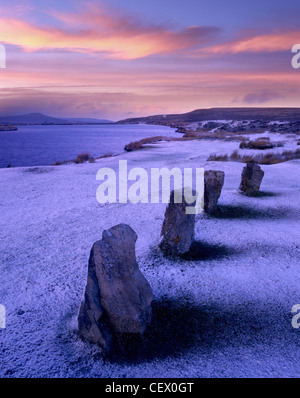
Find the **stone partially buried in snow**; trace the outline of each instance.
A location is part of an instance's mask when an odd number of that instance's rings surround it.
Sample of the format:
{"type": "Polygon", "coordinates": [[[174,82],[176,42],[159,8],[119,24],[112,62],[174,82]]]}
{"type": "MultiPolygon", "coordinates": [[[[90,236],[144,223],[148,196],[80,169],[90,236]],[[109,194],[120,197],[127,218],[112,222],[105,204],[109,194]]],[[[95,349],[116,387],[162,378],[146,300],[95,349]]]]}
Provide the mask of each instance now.
{"type": "Polygon", "coordinates": [[[222,188],[224,184],[225,173],[223,171],[209,170],[210,171],[205,171],[204,176],[204,208],[205,212],[209,214],[213,214],[217,209],[217,204],[221,194],[222,188]]]}
{"type": "Polygon", "coordinates": [[[243,192],[248,195],[252,195],[258,192],[260,188],[261,183],[264,176],[264,172],[257,163],[247,163],[247,165],[243,168],[241,180],[240,189],[243,192]]]}
{"type": "Polygon", "coordinates": [[[193,202],[188,204],[186,201],[182,190],[171,191],[170,202],[167,207],[165,212],[165,216],[161,232],[161,238],[159,243],[159,247],[165,254],[173,256],[183,255],[188,252],[194,239],[195,219],[195,214],[187,214],[187,208],[190,206],[195,206],[197,196],[195,191],[190,192],[193,196],[193,202]],[[180,201],[175,198],[181,199],[181,203],[174,203],[180,201]]]}
{"type": "Polygon", "coordinates": [[[93,343],[99,343],[106,351],[110,351],[120,336],[125,335],[142,335],[151,320],[151,304],[153,297],[150,285],[139,269],[135,254],[135,244],[138,237],[132,228],[124,224],[119,224],[104,232],[100,241],[95,242],[91,250],[88,268],[88,278],[84,298],[80,310],[78,319],[79,333],[81,337],[93,343]]]}

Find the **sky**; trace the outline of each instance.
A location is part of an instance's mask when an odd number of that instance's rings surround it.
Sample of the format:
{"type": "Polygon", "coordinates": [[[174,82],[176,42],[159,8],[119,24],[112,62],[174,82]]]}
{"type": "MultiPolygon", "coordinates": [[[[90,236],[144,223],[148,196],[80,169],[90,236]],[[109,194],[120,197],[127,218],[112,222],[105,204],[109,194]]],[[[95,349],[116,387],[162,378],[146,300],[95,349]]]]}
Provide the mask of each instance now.
{"type": "Polygon", "coordinates": [[[100,0],[42,0],[0,0],[0,43],[6,47],[6,69],[0,69],[0,116],[39,112],[58,117],[94,117],[114,120],[157,114],[182,113],[201,108],[224,107],[298,107],[300,95],[300,70],[292,67],[292,47],[300,41],[300,2],[296,0],[274,0],[270,1],[254,0],[184,0],[100,0]]]}

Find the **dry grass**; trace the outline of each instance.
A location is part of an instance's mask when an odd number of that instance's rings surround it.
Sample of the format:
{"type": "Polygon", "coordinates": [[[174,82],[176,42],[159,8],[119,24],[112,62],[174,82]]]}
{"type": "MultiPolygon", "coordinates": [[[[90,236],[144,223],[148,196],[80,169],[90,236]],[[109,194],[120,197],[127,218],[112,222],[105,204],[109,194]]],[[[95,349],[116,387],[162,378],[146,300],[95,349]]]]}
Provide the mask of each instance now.
{"type": "Polygon", "coordinates": [[[235,141],[243,141],[245,140],[244,136],[240,135],[240,133],[234,133],[226,131],[219,131],[217,130],[213,132],[208,131],[204,130],[198,130],[196,131],[187,131],[183,136],[183,138],[198,139],[198,140],[205,139],[214,140],[235,141]]]}
{"type": "Polygon", "coordinates": [[[266,165],[276,164],[296,159],[300,159],[300,149],[293,151],[285,151],[281,153],[271,152],[266,154],[252,155],[239,155],[237,151],[234,151],[230,156],[226,155],[210,155],[207,161],[235,161],[239,162],[246,163],[254,162],[259,164],[266,165]]]}
{"type": "Polygon", "coordinates": [[[206,160],[209,161],[229,161],[229,159],[228,155],[210,155],[208,159],[206,160]]]}
{"type": "Polygon", "coordinates": [[[256,140],[250,141],[243,140],[240,144],[240,149],[255,149],[260,150],[271,149],[275,147],[283,147],[283,143],[281,142],[275,142],[277,143],[271,142],[269,137],[262,137],[257,139],[256,140]]]}
{"type": "Polygon", "coordinates": [[[167,140],[167,138],[162,136],[155,136],[157,137],[153,137],[145,138],[139,141],[132,142],[126,145],[125,144],[124,150],[126,150],[128,152],[135,151],[141,149],[144,145],[149,144],[155,143],[159,141],[166,140],[167,140]]]}
{"type": "Polygon", "coordinates": [[[79,154],[75,160],[60,161],[56,161],[56,162],[52,164],[52,166],[56,166],[65,165],[73,163],[80,164],[87,162],[94,163],[95,159],[87,152],[86,152],[79,154]]]}
{"type": "MultiPolygon", "coordinates": [[[[208,139],[209,140],[239,141],[245,141],[245,136],[239,135],[244,133],[234,133],[226,131],[216,131],[212,132],[205,130],[198,130],[196,131],[186,131],[182,137],[171,137],[157,136],[153,137],[145,138],[139,141],[132,142],[126,145],[125,145],[124,149],[128,152],[135,151],[143,148],[147,144],[152,144],[156,143],[160,141],[168,141],[166,142],[175,141],[184,141],[208,139]]],[[[249,132],[246,133],[249,134],[249,132]]]]}
{"type": "Polygon", "coordinates": [[[231,154],[230,159],[233,160],[238,160],[240,157],[240,155],[239,155],[237,150],[236,150],[231,154]]]}
{"type": "Polygon", "coordinates": [[[51,164],[52,166],[56,166],[65,165],[73,163],[73,161],[69,160],[71,161],[57,161],[51,164]]]}
{"type": "Polygon", "coordinates": [[[98,159],[102,159],[111,157],[114,155],[111,153],[107,153],[103,155],[100,155],[102,156],[95,158],[98,159]]]}
{"type": "Polygon", "coordinates": [[[76,165],[77,164],[81,164],[87,162],[93,163],[94,162],[94,158],[87,152],[85,152],[80,154],[79,154],[75,160],[76,165]]]}
{"type": "Polygon", "coordinates": [[[154,144],[160,141],[168,141],[166,142],[175,141],[188,141],[198,139],[190,136],[186,137],[173,137],[155,136],[157,137],[153,137],[145,138],[139,141],[129,143],[123,148],[128,152],[135,151],[143,148],[144,146],[145,145],[150,144],[154,144]]]}

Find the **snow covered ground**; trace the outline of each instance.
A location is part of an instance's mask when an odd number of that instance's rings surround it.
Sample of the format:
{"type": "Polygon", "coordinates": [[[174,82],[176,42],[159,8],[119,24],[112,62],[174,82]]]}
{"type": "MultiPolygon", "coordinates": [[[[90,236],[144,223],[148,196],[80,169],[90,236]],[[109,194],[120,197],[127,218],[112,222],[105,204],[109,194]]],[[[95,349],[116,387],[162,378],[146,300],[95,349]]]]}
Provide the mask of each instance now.
{"type": "Polygon", "coordinates": [[[265,173],[260,196],[253,198],[243,196],[238,191],[243,163],[205,162],[211,152],[229,153],[238,148],[238,142],[189,141],[160,143],[143,150],[101,160],[97,163],[54,167],[0,169],[0,242],[1,247],[0,280],[0,303],[6,306],[6,329],[0,329],[0,377],[300,377],[300,331],[292,327],[292,305],[300,303],[300,183],[300,160],[262,167],[265,173]],[[93,242],[101,238],[103,230],[121,222],[129,224],[138,234],[137,261],[154,291],[153,322],[147,333],[145,345],[128,359],[104,359],[98,347],[82,341],[77,336],[77,316],[86,281],[89,252],[93,242]],[[196,216],[196,247],[189,259],[167,260],[157,249],[166,204],[114,204],[100,205],[96,200],[96,173],[100,167],[118,168],[119,159],[128,159],[128,167],[201,167],[225,171],[225,183],[219,203],[222,211],[218,217],[196,216]]]}

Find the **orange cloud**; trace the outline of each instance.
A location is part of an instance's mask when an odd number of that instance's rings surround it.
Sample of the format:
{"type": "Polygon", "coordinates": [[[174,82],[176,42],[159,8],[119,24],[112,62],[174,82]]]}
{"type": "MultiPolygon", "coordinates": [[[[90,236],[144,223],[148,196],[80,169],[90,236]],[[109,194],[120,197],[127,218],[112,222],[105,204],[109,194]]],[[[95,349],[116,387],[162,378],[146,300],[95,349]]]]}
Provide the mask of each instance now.
{"type": "Polygon", "coordinates": [[[0,28],[1,41],[6,43],[20,46],[26,51],[30,52],[42,49],[67,49],[73,51],[88,53],[99,52],[105,53],[107,57],[126,60],[139,58],[162,53],[170,53],[206,43],[219,32],[219,28],[209,27],[199,27],[195,26],[176,31],[162,25],[145,25],[136,18],[124,17],[109,13],[89,3],[84,12],[77,14],[66,13],[60,14],[53,12],[52,15],[63,24],[63,28],[41,27],[13,18],[2,18],[0,28]]]}
{"type": "Polygon", "coordinates": [[[168,25],[146,23],[135,16],[126,16],[88,3],[80,12],[48,12],[47,21],[54,20],[54,24],[43,26],[18,16],[2,13],[5,17],[0,18],[0,41],[21,47],[9,48],[8,67],[0,73],[2,99],[0,103],[1,113],[24,113],[37,110],[52,114],[75,114],[79,112],[85,115],[96,116],[100,108],[108,118],[126,118],[131,111],[136,115],[185,112],[195,108],[223,106],[244,106],[246,102],[252,104],[266,103],[270,106],[297,106],[300,87],[297,71],[287,65],[284,69],[278,59],[286,59],[286,54],[274,54],[278,51],[290,50],[293,44],[299,42],[300,32],[284,31],[267,34],[244,32],[234,40],[221,43],[218,28],[190,27],[181,30],[168,25]],[[132,62],[120,62],[119,59],[130,60],[164,53],[163,62],[160,56],[132,62]],[[107,58],[114,58],[119,61],[89,55],[99,53],[107,58]]]}
{"type": "Polygon", "coordinates": [[[237,39],[223,44],[209,47],[207,47],[199,53],[206,54],[235,54],[245,52],[275,52],[279,51],[290,50],[294,44],[299,42],[300,35],[300,31],[287,31],[283,32],[273,33],[259,35],[237,39]]]}

